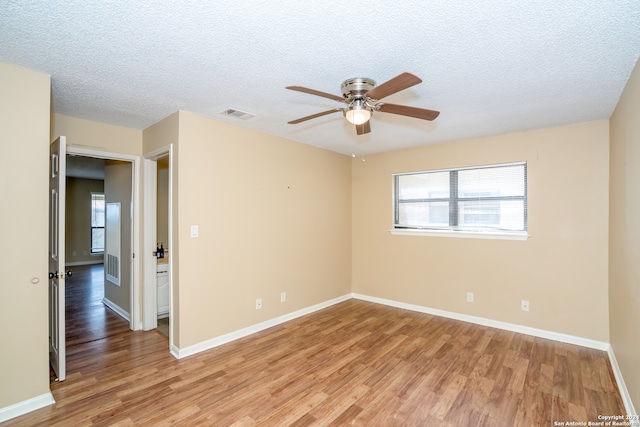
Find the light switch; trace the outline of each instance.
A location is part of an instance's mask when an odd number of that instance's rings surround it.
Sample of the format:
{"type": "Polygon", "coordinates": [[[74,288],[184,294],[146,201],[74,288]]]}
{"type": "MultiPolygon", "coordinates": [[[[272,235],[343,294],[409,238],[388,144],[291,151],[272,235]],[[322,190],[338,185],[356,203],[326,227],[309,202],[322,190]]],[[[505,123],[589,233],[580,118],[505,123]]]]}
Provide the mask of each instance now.
{"type": "Polygon", "coordinates": [[[192,225],[191,228],[191,238],[195,238],[199,237],[199,229],[198,225],[192,225]]]}

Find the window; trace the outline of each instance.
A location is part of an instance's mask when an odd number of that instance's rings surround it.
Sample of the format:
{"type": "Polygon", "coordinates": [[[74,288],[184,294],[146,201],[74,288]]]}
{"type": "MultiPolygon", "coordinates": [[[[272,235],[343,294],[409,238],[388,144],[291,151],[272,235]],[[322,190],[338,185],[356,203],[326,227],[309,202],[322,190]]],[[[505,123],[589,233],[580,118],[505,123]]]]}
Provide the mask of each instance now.
{"type": "Polygon", "coordinates": [[[436,230],[482,232],[505,232],[510,233],[525,232],[527,228],[527,200],[526,163],[514,163],[510,164],[401,174],[394,175],[394,230],[436,230]]]}
{"type": "Polygon", "coordinates": [[[105,219],[105,199],[103,193],[91,193],[91,254],[104,253],[105,219]]]}

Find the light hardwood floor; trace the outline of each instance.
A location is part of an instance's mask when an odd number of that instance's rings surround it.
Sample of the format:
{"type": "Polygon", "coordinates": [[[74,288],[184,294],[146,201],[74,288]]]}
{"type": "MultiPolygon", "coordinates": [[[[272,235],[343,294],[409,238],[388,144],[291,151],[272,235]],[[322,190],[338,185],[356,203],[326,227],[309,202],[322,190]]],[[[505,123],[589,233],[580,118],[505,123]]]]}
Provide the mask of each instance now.
{"type": "MultiPolygon", "coordinates": [[[[350,300],[315,313],[178,361],[168,353],[167,338],[158,332],[132,332],[106,320],[103,339],[93,330],[83,344],[79,338],[68,349],[68,376],[65,382],[51,384],[56,404],[5,423],[12,426],[54,425],[59,426],[313,426],[552,426],[554,421],[598,421],[597,416],[624,414],[624,408],[605,352],[356,300],[350,300]]],[[[82,319],[75,319],[75,336],[82,337],[82,319]]]]}

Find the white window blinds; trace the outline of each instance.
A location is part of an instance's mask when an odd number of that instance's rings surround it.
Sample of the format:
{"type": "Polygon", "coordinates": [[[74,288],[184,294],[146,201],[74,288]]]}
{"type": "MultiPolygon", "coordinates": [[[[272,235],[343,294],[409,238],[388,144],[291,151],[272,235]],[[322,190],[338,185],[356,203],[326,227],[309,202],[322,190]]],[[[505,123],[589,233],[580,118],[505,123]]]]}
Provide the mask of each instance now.
{"type": "Polygon", "coordinates": [[[436,229],[474,231],[527,231],[527,204],[526,163],[513,163],[511,164],[453,169],[394,175],[394,229],[436,229]]]}

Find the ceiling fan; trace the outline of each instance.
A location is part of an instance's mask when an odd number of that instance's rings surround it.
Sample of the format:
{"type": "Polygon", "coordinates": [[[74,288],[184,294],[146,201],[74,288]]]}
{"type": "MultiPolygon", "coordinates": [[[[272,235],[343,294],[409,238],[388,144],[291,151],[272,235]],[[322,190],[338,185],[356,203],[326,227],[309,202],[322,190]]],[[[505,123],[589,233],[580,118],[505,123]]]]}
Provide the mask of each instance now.
{"type": "Polygon", "coordinates": [[[346,119],[356,126],[357,135],[365,134],[371,132],[370,119],[374,111],[378,111],[388,113],[407,116],[425,120],[434,120],[441,113],[437,111],[402,105],[379,102],[383,98],[422,82],[420,78],[410,73],[405,72],[380,85],[376,85],[375,81],[367,78],[354,78],[344,81],[341,85],[342,96],[339,96],[300,86],[289,86],[285,88],[347,103],[346,107],[332,109],[290,121],[289,124],[295,124],[336,112],[342,111],[346,119]]]}

